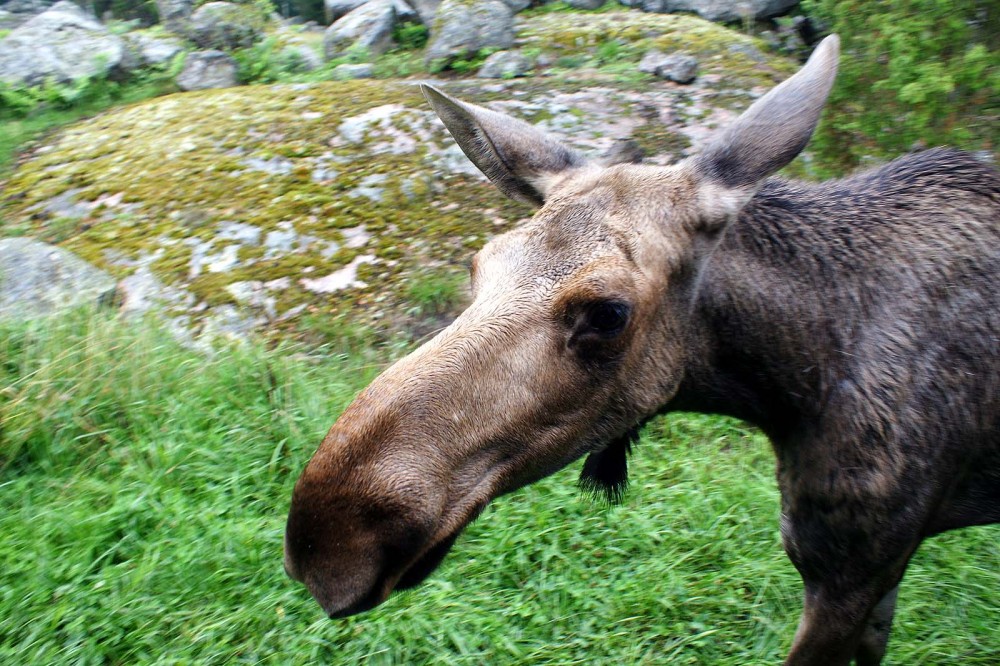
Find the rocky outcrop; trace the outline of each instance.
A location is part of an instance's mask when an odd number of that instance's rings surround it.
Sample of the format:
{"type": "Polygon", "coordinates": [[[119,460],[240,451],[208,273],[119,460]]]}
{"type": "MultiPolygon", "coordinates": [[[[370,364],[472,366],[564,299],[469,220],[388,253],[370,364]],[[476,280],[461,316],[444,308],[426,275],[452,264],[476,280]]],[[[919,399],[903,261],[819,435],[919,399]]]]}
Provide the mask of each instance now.
{"type": "Polygon", "coordinates": [[[176,80],[177,85],[181,90],[186,91],[231,87],[237,85],[237,64],[233,58],[223,52],[215,50],[188,53],[185,59],[184,66],[176,80]]]}
{"type": "Polygon", "coordinates": [[[799,4],[799,0],[620,0],[621,4],[632,7],[638,7],[647,12],[662,13],[692,12],[710,21],[728,23],[742,21],[746,19],[764,19],[782,15],[799,4]]]}
{"type": "Polygon", "coordinates": [[[425,54],[425,62],[432,68],[443,66],[456,59],[475,55],[484,49],[509,49],[514,43],[514,14],[508,5],[500,0],[444,0],[438,8],[425,54]]]}
{"type": "Polygon", "coordinates": [[[110,302],[115,292],[115,281],[106,273],[85,262],[75,255],[61,248],[27,238],[0,238],[0,318],[28,318],[46,314],[70,307],[110,302]]]}
{"type": "Polygon", "coordinates": [[[15,85],[36,85],[51,79],[65,83],[88,77],[105,76],[119,68],[125,54],[123,42],[71,1],[63,0],[14,30],[0,42],[0,81],[15,85]]]}
{"type": "Polygon", "coordinates": [[[209,2],[198,8],[191,16],[187,31],[188,37],[203,49],[230,50],[250,46],[259,39],[268,26],[268,18],[257,8],[251,5],[243,5],[227,2],[209,2]]]}
{"type": "Polygon", "coordinates": [[[392,30],[397,20],[397,12],[396,3],[392,0],[372,0],[345,15],[330,26],[324,34],[323,44],[325,57],[330,60],[350,54],[356,54],[360,56],[375,57],[387,51],[392,43],[392,30]]]}

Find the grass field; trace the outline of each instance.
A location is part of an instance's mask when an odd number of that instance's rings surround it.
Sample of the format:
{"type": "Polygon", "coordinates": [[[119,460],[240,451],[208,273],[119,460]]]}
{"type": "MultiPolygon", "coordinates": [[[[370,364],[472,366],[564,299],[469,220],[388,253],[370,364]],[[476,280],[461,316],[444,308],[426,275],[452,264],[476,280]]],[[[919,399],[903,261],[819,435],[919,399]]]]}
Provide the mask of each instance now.
{"type": "MultiPolygon", "coordinates": [[[[646,430],[632,462],[632,488],[622,506],[608,509],[576,491],[574,468],[496,502],[467,530],[441,568],[425,584],[360,617],[334,622],[325,618],[303,588],[286,578],[281,567],[282,530],[294,479],[339,411],[397,349],[345,354],[246,345],[224,349],[210,357],[183,350],[155,325],[80,314],[34,325],[0,325],[0,664],[304,664],[752,664],[777,662],[790,643],[800,605],[798,576],[781,551],[777,529],[778,501],[769,446],[760,434],[734,421],[680,414],[655,421],[646,430]]],[[[888,664],[1000,664],[1000,525],[942,535],[922,546],[903,584],[888,664]]]]}

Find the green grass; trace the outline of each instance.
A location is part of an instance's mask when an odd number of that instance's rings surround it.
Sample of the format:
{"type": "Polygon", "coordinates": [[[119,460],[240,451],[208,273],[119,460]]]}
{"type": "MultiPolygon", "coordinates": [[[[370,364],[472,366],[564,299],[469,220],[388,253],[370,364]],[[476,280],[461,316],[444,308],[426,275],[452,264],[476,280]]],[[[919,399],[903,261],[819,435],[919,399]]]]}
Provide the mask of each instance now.
{"type": "MultiPolygon", "coordinates": [[[[293,482],[325,431],[355,393],[377,372],[387,350],[322,355],[290,347],[232,346],[206,357],[181,348],[154,323],[124,323],[107,315],[75,315],[33,325],[0,325],[0,664],[364,663],[381,664],[775,664],[789,645],[800,606],[798,577],[780,550],[772,457],[763,436],[733,421],[688,414],[657,420],[647,428],[633,460],[632,488],[622,506],[607,509],[577,492],[574,468],[496,502],[469,528],[441,567],[426,583],[361,616],[336,622],[326,619],[302,587],[283,576],[281,564],[282,529],[293,482]]],[[[995,526],[947,534],[924,544],[902,588],[889,664],[995,664],[999,649],[1000,529],[995,526]]]]}

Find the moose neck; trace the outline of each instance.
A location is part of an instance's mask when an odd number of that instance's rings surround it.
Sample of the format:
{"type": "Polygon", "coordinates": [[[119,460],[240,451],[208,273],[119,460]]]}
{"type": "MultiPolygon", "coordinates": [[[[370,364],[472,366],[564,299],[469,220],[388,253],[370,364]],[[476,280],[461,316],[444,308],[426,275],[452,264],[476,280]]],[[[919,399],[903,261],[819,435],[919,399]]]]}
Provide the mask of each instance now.
{"type": "Polygon", "coordinates": [[[793,435],[823,408],[824,396],[836,382],[845,361],[843,356],[865,315],[867,277],[858,268],[867,250],[863,229],[853,227],[847,211],[842,216],[815,203],[817,186],[773,180],[767,182],[726,234],[705,268],[693,311],[687,347],[691,352],[678,394],[664,409],[722,413],[758,424],[774,441],[793,435]]]}

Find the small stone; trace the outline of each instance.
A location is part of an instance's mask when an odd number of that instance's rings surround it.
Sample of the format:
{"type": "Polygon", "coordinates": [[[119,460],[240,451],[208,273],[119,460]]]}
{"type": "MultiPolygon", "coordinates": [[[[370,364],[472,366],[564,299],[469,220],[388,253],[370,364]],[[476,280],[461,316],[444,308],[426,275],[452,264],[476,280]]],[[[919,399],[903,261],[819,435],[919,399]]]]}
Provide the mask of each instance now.
{"type": "Polygon", "coordinates": [[[665,54],[659,51],[653,50],[646,53],[640,62],[638,67],[640,71],[656,75],[661,78],[683,84],[691,83],[697,77],[698,61],[691,56],[676,54],[665,54]]]}
{"type": "Polygon", "coordinates": [[[532,62],[519,51],[500,51],[488,56],[476,75],[481,78],[508,79],[527,75],[532,69],[532,62]]]}
{"type": "Polygon", "coordinates": [[[606,0],[565,0],[568,5],[576,9],[589,10],[596,10],[603,6],[606,2],[606,0]]]}
{"type": "Polygon", "coordinates": [[[364,79],[374,78],[374,69],[372,63],[359,63],[355,64],[345,63],[336,66],[332,71],[333,78],[339,80],[364,79]]]}

